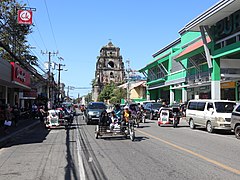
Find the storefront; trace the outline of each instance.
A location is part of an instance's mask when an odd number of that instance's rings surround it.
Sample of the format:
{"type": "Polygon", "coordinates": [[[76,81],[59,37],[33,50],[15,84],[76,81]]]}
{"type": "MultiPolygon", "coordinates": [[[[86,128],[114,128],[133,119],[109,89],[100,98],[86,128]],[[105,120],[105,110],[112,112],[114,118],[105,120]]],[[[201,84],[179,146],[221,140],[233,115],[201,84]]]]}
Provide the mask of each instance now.
{"type": "Polygon", "coordinates": [[[22,107],[26,107],[25,99],[22,97],[24,97],[23,94],[30,91],[31,90],[30,85],[31,82],[30,77],[30,73],[28,72],[19,65],[16,63],[12,62],[10,63],[12,67],[12,73],[11,71],[12,77],[11,86],[13,90],[12,95],[13,93],[12,105],[17,105],[22,108],[22,107]]]}
{"type": "Polygon", "coordinates": [[[239,100],[239,90],[238,83],[240,79],[240,2],[237,0],[226,0],[224,1],[220,1],[205,12],[189,23],[180,31],[181,36],[189,32],[199,32],[200,34],[199,38],[194,40],[185,46],[180,54],[176,57],[176,61],[181,62],[187,60],[188,64],[184,67],[187,69],[188,73],[186,77],[187,90],[188,94],[188,99],[204,98],[219,99],[239,100]]]}
{"type": "Polygon", "coordinates": [[[181,100],[184,101],[192,99],[220,99],[239,100],[240,94],[240,89],[239,85],[240,79],[240,0],[222,0],[217,3],[206,11],[190,22],[179,31],[180,38],[163,48],[153,55],[153,61],[140,70],[148,79],[147,84],[147,93],[152,100],[167,98],[170,103],[181,100]]]}
{"type": "Polygon", "coordinates": [[[10,101],[11,93],[10,95],[12,83],[11,74],[12,70],[11,69],[11,64],[7,61],[4,60],[0,58],[1,63],[0,64],[0,105],[4,105],[8,103],[13,103],[10,101]]]}
{"type": "Polygon", "coordinates": [[[185,88],[177,88],[177,86],[182,86],[185,82],[185,76],[186,72],[182,68],[181,64],[176,62],[174,58],[179,52],[181,45],[181,39],[179,38],[160,50],[151,56],[153,57],[152,62],[147,65],[139,71],[144,74],[147,78],[147,93],[150,100],[162,100],[166,101],[171,104],[175,101],[179,102],[186,99],[186,92],[185,88]]]}

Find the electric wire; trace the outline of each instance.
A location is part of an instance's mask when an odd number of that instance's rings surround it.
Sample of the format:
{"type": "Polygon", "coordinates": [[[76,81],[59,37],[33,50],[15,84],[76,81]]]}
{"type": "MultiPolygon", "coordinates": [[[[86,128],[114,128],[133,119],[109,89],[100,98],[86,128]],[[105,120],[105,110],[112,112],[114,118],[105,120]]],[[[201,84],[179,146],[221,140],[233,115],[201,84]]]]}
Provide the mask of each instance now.
{"type": "MultiPolygon", "coordinates": [[[[43,38],[41,33],[39,29],[36,21],[33,15],[34,26],[35,25],[40,38],[42,42],[44,47],[45,47],[46,50],[47,48],[43,38]]],[[[27,0],[27,3],[30,8],[30,5],[29,0],[27,0]]],[[[42,49],[41,47],[40,49],[42,49]]]]}
{"type": "MultiPolygon", "coordinates": [[[[41,57],[37,52],[36,50],[32,50],[35,52],[35,55],[36,53],[39,61],[37,62],[41,63],[41,64],[44,68],[44,61],[39,57],[41,57]]],[[[41,49],[41,48],[38,44],[34,37],[31,35],[33,34],[30,35],[33,40],[36,44],[39,49],[41,49]]]]}
{"type": "MultiPolygon", "coordinates": [[[[43,38],[38,26],[36,21],[34,17],[33,16],[33,20],[38,32],[40,38],[45,48],[46,50],[47,48],[43,38]]],[[[40,57],[39,59],[40,55],[35,51],[36,54],[38,54],[39,65],[38,68],[39,68],[45,73],[47,72],[43,69],[45,68],[44,62],[40,57]]],[[[42,49],[38,44],[36,40],[35,39],[31,33],[31,37],[38,47],[40,49],[42,49]]],[[[30,8],[30,4],[29,0],[27,0],[27,3],[30,8]]]]}
{"type": "Polygon", "coordinates": [[[58,49],[58,48],[56,40],[53,29],[50,17],[47,5],[46,0],[44,0],[45,5],[48,17],[49,22],[50,24],[51,30],[55,44],[57,51],[58,49]]]}

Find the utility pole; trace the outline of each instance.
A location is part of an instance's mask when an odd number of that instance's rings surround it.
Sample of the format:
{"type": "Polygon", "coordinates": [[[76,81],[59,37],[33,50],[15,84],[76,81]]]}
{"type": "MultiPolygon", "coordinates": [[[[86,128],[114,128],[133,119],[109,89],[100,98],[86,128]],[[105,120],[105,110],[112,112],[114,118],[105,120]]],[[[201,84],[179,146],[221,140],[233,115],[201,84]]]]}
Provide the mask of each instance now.
{"type": "Polygon", "coordinates": [[[130,79],[129,75],[130,71],[130,60],[128,60],[126,61],[127,67],[126,71],[127,73],[127,104],[131,103],[130,102],[130,79]]]}
{"type": "Polygon", "coordinates": [[[53,104],[53,99],[52,92],[53,94],[52,83],[51,67],[51,56],[56,55],[59,53],[57,52],[51,52],[46,51],[45,53],[43,51],[42,54],[49,54],[48,55],[48,74],[47,89],[47,95],[48,101],[47,105],[48,109],[51,109],[53,104]]]}
{"type": "Polygon", "coordinates": [[[60,72],[64,69],[61,69],[62,66],[66,66],[64,64],[60,64],[59,62],[58,67],[58,103],[60,103],[60,91],[61,93],[60,88],[60,72]]]}
{"type": "Polygon", "coordinates": [[[69,102],[69,94],[70,86],[68,86],[67,95],[67,99],[69,102]]]}

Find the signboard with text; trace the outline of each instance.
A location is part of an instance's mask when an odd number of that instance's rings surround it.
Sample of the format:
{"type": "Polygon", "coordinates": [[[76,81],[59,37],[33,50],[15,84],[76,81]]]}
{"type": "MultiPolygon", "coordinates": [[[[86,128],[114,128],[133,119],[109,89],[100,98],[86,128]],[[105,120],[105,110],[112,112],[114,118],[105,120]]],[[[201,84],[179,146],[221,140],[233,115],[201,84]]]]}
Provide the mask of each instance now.
{"type": "Polygon", "coordinates": [[[17,64],[13,62],[11,62],[12,68],[12,81],[18,84],[18,85],[22,85],[28,87],[30,87],[30,74],[24,69],[17,64]]]}
{"type": "Polygon", "coordinates": [[[18,10],[18,23],[20,24],[24,24],[31,25],[32,23],[32,11],[30,10],[18,10]]]}

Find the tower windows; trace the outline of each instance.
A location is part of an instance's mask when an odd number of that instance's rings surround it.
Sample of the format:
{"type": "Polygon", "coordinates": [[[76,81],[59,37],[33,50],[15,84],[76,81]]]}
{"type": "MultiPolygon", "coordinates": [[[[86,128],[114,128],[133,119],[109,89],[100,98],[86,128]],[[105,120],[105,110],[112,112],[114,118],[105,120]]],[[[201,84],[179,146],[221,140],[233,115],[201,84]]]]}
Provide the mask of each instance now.
{"type": "Polygon", "coordinates": [[[113,72],[110,72],[110,78],[114,78],[113,72]]]}
{"type": "Polygon", "coordinates": [[[108,66],[108,68],[114,68],[114,63],[111,61],[109,61],[108,66]]]}

